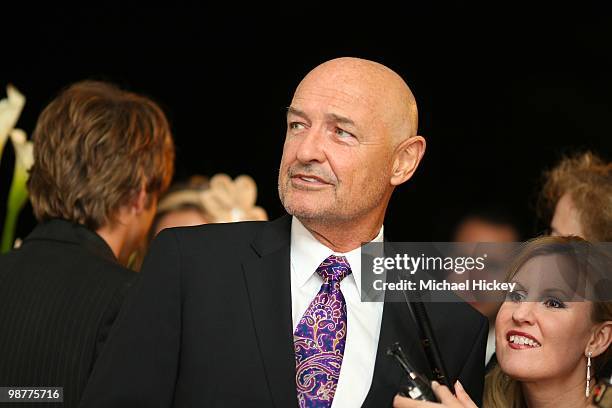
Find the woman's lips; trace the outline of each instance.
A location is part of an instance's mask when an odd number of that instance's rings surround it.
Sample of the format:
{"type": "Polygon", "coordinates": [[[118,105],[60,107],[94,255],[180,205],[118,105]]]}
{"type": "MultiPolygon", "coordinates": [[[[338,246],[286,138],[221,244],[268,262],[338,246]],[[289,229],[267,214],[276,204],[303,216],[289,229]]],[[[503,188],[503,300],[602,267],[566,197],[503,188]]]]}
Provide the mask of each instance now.
{"type": "Polygon", "coordinates": [[[541,343],[533,336],[527,333],[519,331],[513,330],[509,330],[506,335],[506,339],[510,348],[517,349],[532,349],[541,347],[541,343]]]}

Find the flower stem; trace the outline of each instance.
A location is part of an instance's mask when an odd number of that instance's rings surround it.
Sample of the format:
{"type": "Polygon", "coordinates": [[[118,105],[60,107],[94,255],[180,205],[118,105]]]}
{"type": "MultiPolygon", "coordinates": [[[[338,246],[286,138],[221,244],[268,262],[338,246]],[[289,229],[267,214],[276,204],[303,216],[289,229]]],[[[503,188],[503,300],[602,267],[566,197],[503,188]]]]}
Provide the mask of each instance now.
{"type": "Polygon", "coordinates": [[[2,235],[2,239],[0,245],[0,253],[7,253],[13,246],[14,239],[18,217],[27,200],[28,195],[26,187],[27,176],[27,172],[16,167],[13,177],[7,203],[7,208],[2,235]]]}

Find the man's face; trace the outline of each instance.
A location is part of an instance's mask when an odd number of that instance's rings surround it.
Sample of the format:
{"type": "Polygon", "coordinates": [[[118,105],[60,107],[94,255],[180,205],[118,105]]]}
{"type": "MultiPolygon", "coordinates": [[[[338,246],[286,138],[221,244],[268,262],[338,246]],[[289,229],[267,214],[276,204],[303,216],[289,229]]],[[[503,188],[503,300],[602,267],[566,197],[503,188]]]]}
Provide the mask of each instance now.
{"type": "Polygon", "coordinates": [[[358,85],[344,83],[328,77],[307,79],[298,87],[287,114],[287,130],[279,176],[279,192],[281,200],[287,211],[298,218],[311,219],[328,222],[349,220],[384,211],[392,189],[390,182],[393,148],[390,136],[380,112],[380,105],[368,92],[358,85]]]}
{"type": "Polygon", "coordinates": [[[513,242],[518,241],[519,238],[516,230],[511,224],[495,224],[475,217],[467,220],[460,225],[455,234],[455,241],[460,242],[513,242]]]}
{"type": "Polygon", "coordinates": [[[553,217],[551,221],[551,231],[553,236],[559,236],[574,235],[584,237],[584,232],[580,220],[578,210],[577,210],[569,193],[566,193],[558,200],[553,217]]]}

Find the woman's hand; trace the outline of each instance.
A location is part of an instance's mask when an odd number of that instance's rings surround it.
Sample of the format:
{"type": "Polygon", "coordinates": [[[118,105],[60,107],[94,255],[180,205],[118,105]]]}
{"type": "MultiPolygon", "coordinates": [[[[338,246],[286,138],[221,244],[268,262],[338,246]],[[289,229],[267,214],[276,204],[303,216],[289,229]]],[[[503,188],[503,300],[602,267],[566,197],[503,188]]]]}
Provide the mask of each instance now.
{"type": "Polygon", "coordinates": [[[432,383],[432,389],[441,403],[422,401],[418,401],[397,395],[394,399],[393,404],[394,408],[467,408],[478,408],[473,402],[458,380],[454,385],[456,396],[452,394],[446,386],[441,385],[434,380],[432,383]]]}

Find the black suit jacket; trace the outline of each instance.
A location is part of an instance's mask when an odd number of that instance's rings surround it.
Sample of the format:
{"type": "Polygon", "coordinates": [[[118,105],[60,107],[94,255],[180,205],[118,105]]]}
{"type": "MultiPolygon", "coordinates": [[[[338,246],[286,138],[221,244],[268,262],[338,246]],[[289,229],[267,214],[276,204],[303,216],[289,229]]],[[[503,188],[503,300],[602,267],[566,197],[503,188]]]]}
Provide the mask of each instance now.
{"type": "MultiPolygon", "coordinates": [[[[25,239],[21,248],[0,257],[0,386],[43,386],[64,387],[64,404],[55,404],[51,406],[76,407],[92,370],[97,351],[108,334],[109,330],[120,309],[126,290],[136,274],[118,264],[110,248],[98,235],[82,226],[58,219],[41,224],[25,239]]],[[[43,407],[48,404],[36,403],[31,406],[43,407]]],[[[29,405],[20,403],[17,407],[29,405]]]]}
{"type": "MultiPolygon", "coordinates": [[[[82,407],[297,407],[290,281],[290,232],[291,218],[287,216],[274,221],[210,225],[164,230],[154,242],[145,263],[140,281],[118,320],[117,325],[95,368],[82,401],[82,407]]],[[[487,321],[466,304],[432,305],[429,309],[450,376],[461,380],[467,390],[479,401],[482,391],[487,321]]],[[[426,370],[427,363],[420,349],[416,329],[405,304],[385,304],[379,346],[371,388],[363,407],[389,407],[404,375],[396,363],[384,354],[386,347],[399,340],[404,345],[416,366],[426,370]]]]}

